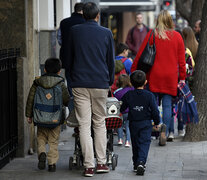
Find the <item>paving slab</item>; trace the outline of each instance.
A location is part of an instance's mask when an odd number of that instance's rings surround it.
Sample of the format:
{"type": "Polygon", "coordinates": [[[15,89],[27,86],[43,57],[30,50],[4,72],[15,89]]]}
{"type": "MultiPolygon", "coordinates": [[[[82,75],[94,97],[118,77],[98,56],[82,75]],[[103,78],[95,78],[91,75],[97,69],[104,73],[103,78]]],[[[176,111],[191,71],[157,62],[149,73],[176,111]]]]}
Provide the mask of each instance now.
{"type": "MultiPolygon", "coordinates": [[[[115,134],[114,139],[114,152],[119,155],[118,160],[118,165],[114,171],[112,169],[109,173],[103,174],[95,174],[91,179],[106,180],[104,179],[113,180],[185,180],[207,180],[207,141],[197,142],[183,142],[181,138],[177,138],[172,142],[168,142],[166,146],[158,146],[158,140],[152,140],[147,165],[146,171],[144,176],[137,176],[132,170],[133,167],[132,162],[132,155],[131,148],[126,148],[122,145],[121,147],[117,145],[117,137],[115,134]]],[[[59,145],[59,149],[60,157],[57,164],[57,171],[53,173],[49,172],[46,170],[39,171],[37,167],[37,154],[31,155],[27,155],[23,158],[15,158],[8,164],[0,170],[0,180],[25,180],[23,179],[32,180],[66,180],[70,179],[75,180],[89,179],[82,175],[83,171],[83,167],[79,168],[73,168],[73,170],[69,170],[69,157],[73,155],[74,149],[74,138],[72,137],[73,129],[71,128],[67,128],[61,133],[59,145]]]]}

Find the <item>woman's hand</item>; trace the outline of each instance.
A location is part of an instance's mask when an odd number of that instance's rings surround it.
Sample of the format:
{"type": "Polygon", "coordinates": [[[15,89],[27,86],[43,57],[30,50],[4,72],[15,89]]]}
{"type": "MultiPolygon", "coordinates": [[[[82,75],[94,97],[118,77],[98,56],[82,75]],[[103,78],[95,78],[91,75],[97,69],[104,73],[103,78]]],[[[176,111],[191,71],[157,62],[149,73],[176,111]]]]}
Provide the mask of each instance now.
{"type": "Polygon", "coordinates": [[[185,80],[180,80],[179,83],[181,83],[185,84],[185,80]]]}

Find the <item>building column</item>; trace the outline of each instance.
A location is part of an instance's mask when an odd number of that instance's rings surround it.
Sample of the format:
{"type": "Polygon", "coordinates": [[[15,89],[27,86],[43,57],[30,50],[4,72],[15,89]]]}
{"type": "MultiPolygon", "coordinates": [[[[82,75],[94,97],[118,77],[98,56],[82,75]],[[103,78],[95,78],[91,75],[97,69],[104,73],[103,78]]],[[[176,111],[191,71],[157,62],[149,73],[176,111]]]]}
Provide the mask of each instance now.
{"type": "Polygon", "coordinates": [[[62,19],[69,17],[70,17],[71,13],[71,5],[70,0],[58,0],[56,4],[56,13],[57,27],[59,27],[59,25],[62,19]]]}
{"type": "Polygon", "coordinates": [[[7,1],[3,0],[1,4],[2,13],[0,17],[1,28],[0,29],[0,49],[16,48],[20,48],[20,55],[21,57],[17,59],[17,107],[18,129],[18,147],[16,155],[19,157],[25,155],[29,147],[29,133],[28,124],[25,117],[25,108],[28,91],[36,74],[38,69],[37,65],[39,61],[38,48],[36,39],[37,35],[33,27],[33,1],[25,0],[7,1]]]}
{"type": "MultiPolygon", "coordinates": [[[[54,4],[53,0],[38,0],[39,2],[39,26],[40,30],[53,30],[54,28],[54,4]]],[[[58,1],[57,2],[58,4],[58,1]]]]}

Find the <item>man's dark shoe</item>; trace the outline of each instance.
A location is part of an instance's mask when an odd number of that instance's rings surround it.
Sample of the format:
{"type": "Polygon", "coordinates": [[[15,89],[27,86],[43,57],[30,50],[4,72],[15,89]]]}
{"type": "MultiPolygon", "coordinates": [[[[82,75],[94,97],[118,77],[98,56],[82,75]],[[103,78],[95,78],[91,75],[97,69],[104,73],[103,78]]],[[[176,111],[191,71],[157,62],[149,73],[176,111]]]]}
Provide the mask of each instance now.
{"type": "Polygon", "coordinates": [[[84,175],[84,176],[88,177],[92,177],[94,174],[94,168],[85,168],[84,175]]]}
{"type": "Polygon", "coordinates": [[[146,167],[145,164],[142,162],[141,161],[137,167],[137,175],[142,175],[143,177],[145,170],[146,167]]]}
{"type": "Polygon", "coordinates": [[[103,164],[97,164],[96,171],[98,173],[106,173],[110,171],[109,167],[107,165],[103,164]]]}
{"type": "Polygon", "coordinates": [[[55,172],[56,170],[56,164],[51,164],[53,165],[48,165],[48,171],[51,172],[55,172]]]}
{"type": "Polygon", "coordinates": [[[47,153],[44,152],[40,153],[39,158],[38,156],[39,162],[38,163],[38,167],[40,170],[44,170],[46,167],[46,154],[47,153]]]}

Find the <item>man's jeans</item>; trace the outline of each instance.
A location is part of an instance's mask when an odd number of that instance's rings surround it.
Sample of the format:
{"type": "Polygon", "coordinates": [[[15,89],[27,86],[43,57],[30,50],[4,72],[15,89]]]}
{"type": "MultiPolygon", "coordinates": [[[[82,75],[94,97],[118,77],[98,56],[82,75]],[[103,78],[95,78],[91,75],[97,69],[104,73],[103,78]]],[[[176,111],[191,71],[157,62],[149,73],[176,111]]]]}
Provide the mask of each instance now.
{"type": "Polygon", "coordinates": [[[168,129],[169,131],[170,124],[172,120],[172,96],[167,94],[164,94],[154,93],[156,97],[157,98],[161,98],[162,102],[163,118],[162,116],[163,122],[167,127],[166,136],[168,133],[168,129]]]}

